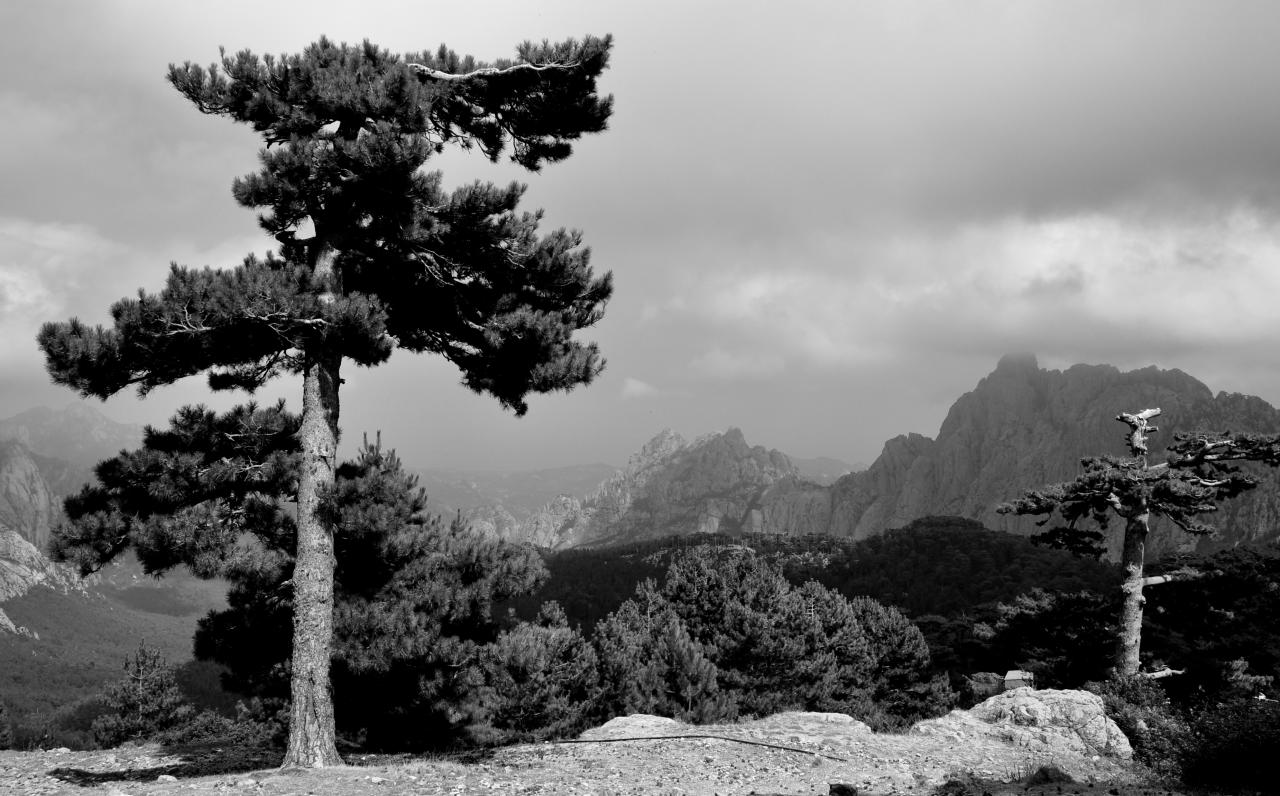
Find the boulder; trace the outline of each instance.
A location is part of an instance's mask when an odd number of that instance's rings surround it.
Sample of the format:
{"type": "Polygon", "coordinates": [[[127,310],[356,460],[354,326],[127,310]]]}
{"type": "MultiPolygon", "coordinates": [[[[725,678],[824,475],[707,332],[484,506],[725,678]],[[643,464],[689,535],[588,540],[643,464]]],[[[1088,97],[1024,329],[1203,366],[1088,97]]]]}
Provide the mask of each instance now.
{"type": "Polygon", "coordinates": [[[1129,741],[1115,723],[1106,716],[1101,698],[1087,691],[1019,688],[994,696],[966,711],[954,711],[948,716],[919,723],[911,729],[914,734],[938,735],[959,740],[971,733],[993,736],[1017,746],[1030,749],[1054,757],[1065,752],[1091,756],[1098,755],[1130,760],[1132,751],[1129,741]]]}
{"type": "Polygon", "coordinates": [[[678,734],[685,725],[671,718],[647,714],[633,714],[628,716],[613,718],[601,726],[589,729],[580,735],[581,740],[601,740],[621,738],[660,736],[678,734]]]}

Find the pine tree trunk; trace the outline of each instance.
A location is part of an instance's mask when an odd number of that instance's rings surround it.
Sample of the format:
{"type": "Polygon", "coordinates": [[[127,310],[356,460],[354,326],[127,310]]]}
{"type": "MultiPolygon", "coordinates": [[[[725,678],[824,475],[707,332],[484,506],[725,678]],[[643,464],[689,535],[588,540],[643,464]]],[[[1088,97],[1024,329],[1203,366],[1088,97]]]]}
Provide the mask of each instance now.
{"type": "Polygon", "coordinates": [[[333,708],[329,675],[333,621],[334,581],[334,550],[332,530],[318,514],[320,494],[333,483],[338,432],[340,355],[326,354],[309,356],[304,373],[303,411],[300,432],[302,463],[298,494],[297,544],[294,574],[294,631],[292,653],[291,718],[288,746],[282,767],[318,767],[343,764],[336,749],[333,708]]]}
{"type": "Polygon", "coordinates": [[[1121,562],[1125,573],[1121,589],[1124,597],[1119,624],[1116,655],[1113,674],[1119,677],[1130,677],[1138,674],[1140,667],[1140,648],[1144,606],[1143,581],[1145,542],[1149,528],[1149,515],[1144,502],[1141,511],[1129,518],[1126,524],[1124,543],[1121,562]]]}

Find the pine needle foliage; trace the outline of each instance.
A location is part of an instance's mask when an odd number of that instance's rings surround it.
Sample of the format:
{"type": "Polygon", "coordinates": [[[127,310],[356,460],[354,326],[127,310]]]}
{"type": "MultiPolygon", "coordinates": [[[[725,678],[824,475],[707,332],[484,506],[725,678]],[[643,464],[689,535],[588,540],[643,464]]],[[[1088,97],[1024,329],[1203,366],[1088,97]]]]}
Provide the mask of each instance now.
{"type": "Polygon", "coordinates": [[[509,149],[513,160],[531,170],[568,157],[578,137],[605,129],[613,98],[596,95],[596,80],[609,63],[610,37],[520,46],[517,61],[488,65],[448,50],[394,55],[367,42],[354,47],[323,38],[299,54],[275,57],[242,51],[206,68],[192,63],[169,67],[168,80],[201,111],[251,125],[265,140],[260,171],[235,180],[233,194],[239,204],[261,210],[260,225],[282,244],[279,254],[249,258],[231,271],[173,266],[162,292],[122,300],[112,307],[112,327],[89,326],[78,320],[46,324],[38,337],[54,380],[103,399],[133,385],[142,393],[187,376],[206,373],[212,389],[254,389],[281,373],[301,372],[306,352],[321,348],[367,366],[382,364],[396,347],[442,355],[459,366],[468,387],[491,394],[521,415],[528,409],[523,396],[589,382],[603,366],[596,347],[571,340],[572,332],[598,322],[612,290],[610,276],[594,277],[580,233],[564,230],[538,235],[539,213],[518,210],[525,186],[472,183],[447,193],[440,174],[423,168],[447,144],[478,149],[493,160],[509,149]],[[336,276],[316,270],[322,254],[335,257],[336,276]],[[297,234],[309,221],[317,234],[302,240],[297,234]]]}
{"type": "Polygon", "coordinates": [[[279,557],[289,555],[294,543],[295,522],[282,503],[297,489],[299,417],[286,411],[283,402],[266,407],[250,402],[220,414],[200,405],[181,408],[171,419],[168,428],[145,427],[142,447],[101,462],[95,469],[96,481],[66,500],[64,507],[70,522],[54,530],[51,552],[56,559],[75,563],[83,574],[93,573],[127,549],[134,549],[149,575],[186,564],[197,576],[233,576],[241,569],[270,568],[279,557]]]}
{"type": "MultiPolygon", "coordinates": [[[[426,164],[447,145],[478,150],[493,161],[508,151],[513,162],[532,171],[570,156],[575,140],[605,129],[613,99],[597,94],[596,81],[607,66],[612,39],[589,36],[580,40],[521,44],[514,60],[485,64],[442,47],[433,53],[394,54],[369,42],[353,46],[322,38],[295,55],[263,56],[244,50],[205,67],[189,62],[168,68],[168,82],[200,111],[249,125],[261,136],[260,169],[233,182],[234,200],[258,212],[259,225],[278,242],[280,250],[222,271],[173,265],[161,292],[122,299],[111,307],[111,326],[90,326],[77,319],[45,324],[37,336],[52,379],[85,395],[105,398],[134,386],[140,395],[188,376],[205,375],[212,390],[241,389],[252,392],[278,375],[302,375],[301,468],[296,494],[292,722],[285,768],[338,764],[328,670],[333,628],[333,531],[319,514],[320,494],[334,483],[339,425],[340,368],[346,359],[367,367],[382,364],[396,348],[441,355],[460,368],[463,384],[523,416],[529,396],[590,384],[605,365],[596,346],[573,339],[575,333],[599,321],[612,291],[611,277],[594,275],[580,233],[563,229],[540,234],[541,213],[518,209],[525,186],[475,183],[448,192],[426,164]]],[[[77,549],[99,539],[98,559],[117,554],[134,529],[94,527],[90,518],[77,549]]],[[[163,566],[165,541],[189,541],[155,523],[154,565],[163,566]]],[[[195,536],[213,533],[219,517],[206,517],[195,536]]]]}

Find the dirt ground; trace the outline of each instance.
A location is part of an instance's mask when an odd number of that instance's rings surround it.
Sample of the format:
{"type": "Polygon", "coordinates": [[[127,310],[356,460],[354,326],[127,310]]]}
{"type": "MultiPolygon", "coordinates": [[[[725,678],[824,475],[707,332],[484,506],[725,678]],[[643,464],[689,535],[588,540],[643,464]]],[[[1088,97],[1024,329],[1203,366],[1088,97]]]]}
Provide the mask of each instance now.
{"type": "Polygon", "coordinates": [[[346,767],[287,773],[274,770],[279,757],[258,751],[204,747],[169,751],[153,745],[87,752],[59,750],[28,752],[0,751],[0,793],[27,796],[35,794],[130,794],[260,794],[272,796],[314,796],[486,794],[735,794],[784,795],[829,794],[833,783],[852,785],[860,796],[923,796],[933,794],[984,796],[1091,794],[1114,796],[1165,796],[1170,790],[1142,785],[1142,774],[1130,765],[1087,755],[1054,761],[994,739],[875,734],[851,728],[844,716],[792,713],[744,724],[692,727],[627,727],[625,736],[602,729],[583,742],[512,746],[471,758],[353,757],[346,767]],[[1048,763],[1060,767],[1072,779],[1026,787],[1027,777],[1048,763]],[[709,737],[654,737],[678,732],[709,737]]]}

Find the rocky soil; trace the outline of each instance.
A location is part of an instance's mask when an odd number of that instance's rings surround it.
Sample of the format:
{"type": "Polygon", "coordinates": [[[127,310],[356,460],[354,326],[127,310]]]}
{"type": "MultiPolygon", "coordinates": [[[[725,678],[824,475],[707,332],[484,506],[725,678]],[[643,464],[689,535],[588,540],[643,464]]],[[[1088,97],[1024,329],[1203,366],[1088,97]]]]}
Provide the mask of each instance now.
{"type": "Polygon", "coordinates": [[[294,774],[273,770],[279,758],[259,751],[208,747],[169,751],[148,745],[93,752],[0,752],[0,791],[9,794],[261,794],[273,796],[436,795],[478,793],[527,794],[787,794],[828,794],[835,782],[854,786],[859,794],[1041,794],[1167,794],[1169,790],[1143,786],[1143,773],[1123,758],[1127,745],[1075,707],[1039,707],[1024,696],[1020,702],[1011,697],[987,713],[1005,716],[992,722],[959,711],[900,735],[871,733],[863,724],[840,714],[786,713],[760,720],[728,725],[691,726],[655,716],[632,716],[611,721],[570,742],[513,746],[470,758],[356,757],[343,767],[294,774]],[[1028,776],[1051,764],[1066,776],[1027,788],[1028,776]],[[1064,716],[1085,734],[1046,725],[1064,716]],[[1090,746],[1100,740],[1111,743],[1110,755],[1090,746]]]}

